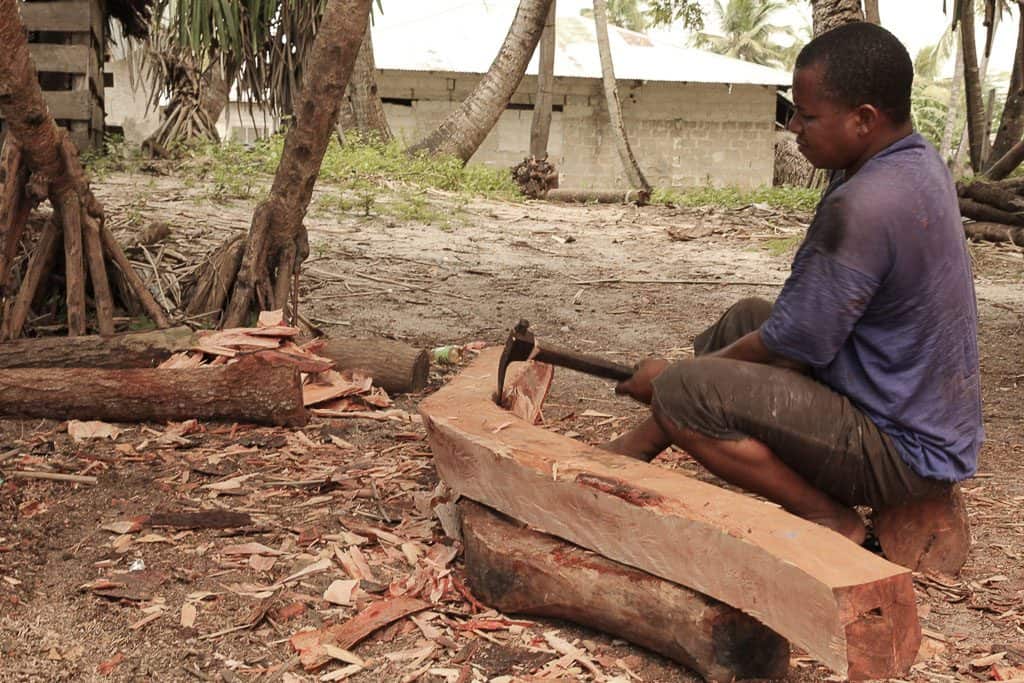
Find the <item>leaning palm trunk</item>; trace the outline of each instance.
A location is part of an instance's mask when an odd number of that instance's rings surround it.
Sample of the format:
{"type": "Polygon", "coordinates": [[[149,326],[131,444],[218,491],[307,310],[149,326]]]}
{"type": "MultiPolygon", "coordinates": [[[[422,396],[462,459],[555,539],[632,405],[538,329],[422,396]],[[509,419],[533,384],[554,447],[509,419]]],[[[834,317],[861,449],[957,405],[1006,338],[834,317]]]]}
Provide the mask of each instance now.
{"type": "Polygon", "coordinates": [[[349,98],[356,128],[363,136],[373,137],[382,142],[390,141],[393,136],[386,117],[378,89],[371,32],[368,25],[353,70],[349,90],[349,98]]]}
{"type": "Polygon", "coordinates": [[[242,325],[251,311],[254,301],[259,309],[286,308],[294,321],[297,317],[294,281],[308,252],[307,234],[303,223],[323,157],[336,123],[345,92],[368,21],[371,0],[328,0],[312,49],[308,72],[318,76],[306,80],[295,107],[295,122],[286,135],[282,156],[274,178],[269,197],[256,208],[247,239],[229,241],[210,259],[198,279],[189,308],[190,312],[205,312],[220,309],[231,292],[222,320],[223,326],[232,327],[242,325]]]}
{"type": "Polygon", "coordinates": [[[864,15],[861,10],[860,0],[812,0],[812,11],[813,33],[817,36],[827,31],[847,23],[864,20],[864,15]]]}
{"type": "Polygon", "coordinates": [[[20,336],[33,301],[38,297],[63,243],[68,335],[73,336],[87,332],[86,277],[90,277],[99,333],[112,335],[114,301],[104,257],[109,257],[119,268],[126,284],[121,298],[136,297],[158,326],[167,327],[165,315],[138,277],[104,222],[104,210],[91,192],[73,143],[64,131],[58,129],[43,98],[36,69],[29,52],[26,30],[19,16],[18,0],[0,0],[0,105],[8,130],[0,160],[0,292],[5,296],[1,335],[7,339],[20,336]],[[54,212],[30,250],[30,255],[15,297],[11,298],[13,264],[33,207],[48,198],[54,212]]]}
{"type": "Polygon", "coordinates": [[[1024,66],[1024,12],[1022,10],[1018,30],[1017,43],[1013,68],[1007,97],[1002,114],[999,128],[989,156],[990,164],[1000,160],[1024,135],[1024,74],[1022,70],[1024,66]]]}
{"type": "Polygon", "coordinates": [[[529,61],[539,42],[552,0],[520,0],[517,11],[504,42],[488,71],[458,108],[451,112],[438,127],[421,141],[409,148],[410,153],[421,152],[452,155],[466,162],[472,157],[503,113],[522,79],[529,61]]]}
{"type": "Polygon", "coordinates": [[[879,0],[864,0],[864,8],[865,20],[877,25],[881,25],[879,9],[879,0]]]}
{"type": "Polygon", "coordinates": [[[616,145],[624,170],[631,185],[649,196],[651,187],[641,170],[630,145],[622,116],[621,104],[619,99],[608,34],[607,9],[606,0],[594,0],[593,5],[597,40],[599,49],[602,72],[602,82],[611,126],[616,145]]]}
{"type": "Polygon", "coordinates": [[[946,120],[940,145],[940,155],[943,160],[948,162],[950,158],[953,134],[955,130],[961,107],[964,66],[963,49],[962,43],[958,40],[956,50],[955,67],[949,95],[946,120]]]}
{"type": "Polygon", "coordinates": [[[960,17],[960,34],[964,57],[964,80],[966,100],[967,126],[969,149],[969,157],[972,168],[977,172],[981,172],[984,159],[987,151],[985,135],[987,128],[982,90],[983,76],[979,69],[975,35],[974,0],[968,0],[962,4],[962,13],[960,17]]]}
{"type": "Polygon", "coordinates": [[[539,50],[537,85],[537,92],[531,125],[530,154],[535,159],[547,158],[551,124],[554,68],[556,41],[556,0],[552,0],[540,43],[539,50]]]}

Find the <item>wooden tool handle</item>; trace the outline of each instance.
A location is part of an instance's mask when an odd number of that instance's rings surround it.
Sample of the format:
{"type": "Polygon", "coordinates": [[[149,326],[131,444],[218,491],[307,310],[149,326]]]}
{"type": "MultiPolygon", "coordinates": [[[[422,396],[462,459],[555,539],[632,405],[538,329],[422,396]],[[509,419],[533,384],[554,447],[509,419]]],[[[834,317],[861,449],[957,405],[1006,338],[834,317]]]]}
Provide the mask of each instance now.
{"type": "Polygon", "coordinates": [[[624,365],[595,355],[584,354],[554,346],[537,344],[533,358],[542,362],[571,369],[591,375],[613,380],[622,381],[632,377],[636,367],[624,365]]]}

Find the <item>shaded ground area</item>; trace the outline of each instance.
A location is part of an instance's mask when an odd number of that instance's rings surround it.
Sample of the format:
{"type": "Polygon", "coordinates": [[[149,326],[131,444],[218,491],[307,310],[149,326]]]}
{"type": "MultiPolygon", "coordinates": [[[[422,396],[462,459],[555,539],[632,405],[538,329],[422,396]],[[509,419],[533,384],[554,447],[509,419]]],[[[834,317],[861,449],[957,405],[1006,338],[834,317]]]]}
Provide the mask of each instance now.
{"type": "MultiPolygon", "coordinates": [[[[462,589],[461,559],[430,510],[439,501],[436,476],[415,409],[420,396],[406,396],[390,419],[318,419],[301,431],[240,425],[127,425],[117,440],[74,443],[61,423],[7,420],[0,423],[0,467],[97,475],[96,487],[11,479],[0,486],[0,680],[298,681],[343,671],[354,681],[594,680],[595,675],[552,649],[551,631],[581,648],[608,680],[694,681],[685,670],[626,643],[563,623],[505,618],[473,604],[462,589]],[[287,639],[300,630],[345,620],[390,591],[432,602],[429,610],[385,628],[315,675],[303,672],[287,639]],[[249,514],[251,525],[225,529],[185,529],[145,522],[140,516],[205,508],[249,514]]],[[[303,273],[302,311],[332,336],[384,334],[426,347],[484,341],[498,344],[518,318],[529,318],[539,337],[630,362],[650,352],[679,358],[691,352],[690,339],[737,298],[775,294],[806,218],[755,206],[733,211],[478,202],[428,191],[414,216],[334,214],[326,188],[308,221],[312,253],[303,273]]],[[[912,680],[943,681],[1024,677],[1024,598],[1023,486],[1024,380],[1024,252],[1006,247],[975,245],[987,440],[979,477],[965,486],[976,545],[960,580],[917,577],[919,608],[928,635],[912,680]]],[[[171,236],[134,256],[156,264],[162,295],[172,304],[180,302],[180,282],[204,251],[248,226],[253,202],[212,199],[175,178],[118,175],[96,187],[120,239],[129,246],[156,221],[167,225],[171,236]]],[[[608,383],[559,372],[546,409],[549,428],[592,442],[603,441],[640,419],[642,410],[614,396],[608,383]]],[[[826,680],[829,673],[795,651],[790,680],[826,680]]],[[[658,462],[707,479],[684,453],[668,452],[658,462]]],[[[439,365],[431,374],[431,392],[458,368],[439,365]]]]}

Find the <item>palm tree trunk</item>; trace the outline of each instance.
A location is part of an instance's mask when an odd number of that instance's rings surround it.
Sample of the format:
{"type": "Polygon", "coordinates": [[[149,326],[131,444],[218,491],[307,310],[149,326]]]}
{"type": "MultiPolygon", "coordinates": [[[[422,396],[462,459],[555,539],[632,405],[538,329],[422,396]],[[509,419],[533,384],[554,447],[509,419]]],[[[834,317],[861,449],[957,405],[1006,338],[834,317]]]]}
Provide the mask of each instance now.
{"type": "Polygon", "coordinates": [[[357,128],[362,135],[374,137],[383,142],[391,141],[393,136],[386,117],[378,90],[371,32],[368,25],[353,69],[349,90],[349,99],[357,128]]]}
{"type": "Polygon", "coordinates": [[[622,115],[621,104],[619,99],[608,34],[607,11],[606,0],[594,0],[593,5],[597,39],[602,70],[602,80],[610,122],[617,149],[625,172],[631,185],[649,194],[651,187],[641,170],[630,146],[622,115]]]}
{"type": "Polygon", "coordinates": [[[10,268],[25,230],[30,211],[41,201],[48,198],[55,211],[30,255],[25,275],[14,299],[5,301],[1,336],[7,339],[19,336],[62,240],[64,252],[68,335],[73,336],[86,333],[86,278],[91,279],[99,333],[113,334],[113,300],[104,256],[111,258],[121,268],[129,286],[128,293],[134,294],[159,327],[167,327],[165,315],[136,274],[104,223],[103,209],[91,192],[75,147],[66,132],[58,129],[43,98],[36,69],[29,52],[26,30],[19,15],[19,0],[0,0],[0,89],[0,111],[8,127],[0,167],[0,244],[0,292],[8,282],[10,268]]]}
{"type": "Polygon", "coordinates": [[[873,23],[877,25],[881,25],[879,9],[879,0],[864,0],[864,5],[865,21],[873,23]]]}
{"type": "Polygon", "coordinates": [[[409,153],[451,154],[466,163],[477,150],[500,117],[521,81],[530,59],[540,39],[552,0],[520,0],[517,11],[504,42],[488,71],[458,108],[451,112],[438,127],[418,143],[409,148],[409,153]]]}
{"type": "Polygon", "coordinates": [[[998,131],[989,158],[990,162],[996,161],[1003,157],[1024,135],[1024,75],[1022,71],[1024,67],[1024,11],[1021,11],[1016,50],[1007,99],[1005,103],[998,131]]]}
{"type": "Polygon", "coordinates": [[[955,67],[950,89],[947,111],[947,117],[940,145],[940,157],[948,163],[950,159],[952,140],[960,110],[961,104],[964,67],[963,48],[961,41],[957,41],[955,67]]]}
{"type": "Polygon", "coordinates": [[[225,311],[223,325],[230,327],[242,325],[249,314],[254,298],[261,309],[289,308],[293,319],[297,313],[290,300],[295,293],[293,282],[308,251],[307,235],[303,223],[323,157],[337,121],[339,111],[368,22],[371,0],[328,0],[313,44],[308,71],[318,77],[306,79],[295,109],[295,122],[286,135],[282,156],[274,178],[269,197],[256,208],[231,297],[225,311]]]}
{"type": "Polygon", "coordinates": [[[964,74],[966,101],[969,156],[972,168],[977,172],[981,172],[983,159],[985,155],[985,113],[982,89],[982,76],[979,70],[975,33],[975,0],[967,0],[963,4],[963,11],[959,19],[965,66],[964,74]]]}
{"type": "Polygon", "coordinates": [[[861,10],[860,0],[812,0],[812,16],[814,37],[819,35],[838,26],[851,22],[864,20],[864,15],[861,10]]]}
{"type": "Polygon", "coordinates": [[[548,157],[548,146],[552,113],[553,78],[556,42],[556,0],[552,0],[540,42],[539,51],[537,85],[537,95],[531,124],[530,155],[538,160],[548,157]]]}

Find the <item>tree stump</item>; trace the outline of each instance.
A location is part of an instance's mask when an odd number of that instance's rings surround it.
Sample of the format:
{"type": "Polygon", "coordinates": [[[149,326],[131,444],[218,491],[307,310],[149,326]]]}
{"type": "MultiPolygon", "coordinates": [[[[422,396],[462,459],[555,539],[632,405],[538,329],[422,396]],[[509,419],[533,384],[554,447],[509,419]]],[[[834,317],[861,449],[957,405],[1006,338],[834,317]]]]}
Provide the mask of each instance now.
{"type": "Polygon", "coordinates": [[[906,504],[881,510],[875,513],[874,520],[875,531],[887,559],[917,572],[935,572],[956,577],[966,561],[971,542],[968,517],[959,484],[954,484],[941,496],[913,501],[906,504]]]}

